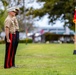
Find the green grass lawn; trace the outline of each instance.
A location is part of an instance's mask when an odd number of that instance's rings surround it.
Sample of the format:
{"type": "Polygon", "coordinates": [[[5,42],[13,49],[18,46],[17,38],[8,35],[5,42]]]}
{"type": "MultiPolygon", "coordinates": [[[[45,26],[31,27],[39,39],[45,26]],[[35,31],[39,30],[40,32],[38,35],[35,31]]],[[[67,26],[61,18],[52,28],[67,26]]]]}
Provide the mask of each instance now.
{"type": "Polygon", "coordinates": [[[4,62],[5,45],[4,44],[0,44],[0,75],[76,75],[76,55],[73,55],[74,48],[74,44],[27,44],[29,45],[23,44],[19,44],[16,57],[16,64],[18,67],[19,68],[15,68],[5,69],[3,68],[4,62]]]}

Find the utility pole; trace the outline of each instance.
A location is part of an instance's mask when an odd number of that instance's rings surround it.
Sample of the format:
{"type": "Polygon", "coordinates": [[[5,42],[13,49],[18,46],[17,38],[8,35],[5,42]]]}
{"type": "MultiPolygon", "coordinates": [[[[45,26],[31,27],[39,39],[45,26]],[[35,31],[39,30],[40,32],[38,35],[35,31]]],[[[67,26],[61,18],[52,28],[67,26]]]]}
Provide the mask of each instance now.
{"type": "Polygon", "coordinates": [[[23,9],[24,11],[23,16],[23,20],[25,20],[24,25],[25,29],[24,27],[25,30],[26,36],[26,46],[27,44],[27,35],[28,31],[26,23],[26,12],[25,1],[27,0],[23,0],[23,9]]]}
{"type": "Polygon", "coordinates": [[[24,9],[23,17],[25,30],[26,36],[26,44],[27,46],[28,38],[27,34],[28,32],[28,27],[26,21],[26,6],[27,4],[28,3],[30,3],[34,2],[34,0],[27,0],[27,1],[27,2],[26,4],[25,1],[26,3],[26,0],[24,0],[23,1],[23,11],[24,9]]]}

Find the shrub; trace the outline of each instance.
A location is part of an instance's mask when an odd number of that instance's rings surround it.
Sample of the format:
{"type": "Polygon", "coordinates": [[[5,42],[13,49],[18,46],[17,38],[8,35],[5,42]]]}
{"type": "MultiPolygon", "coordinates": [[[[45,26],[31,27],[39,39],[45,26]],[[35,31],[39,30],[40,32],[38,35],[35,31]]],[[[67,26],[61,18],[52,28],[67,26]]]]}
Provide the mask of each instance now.
{"type": "Polygon", "coordinates": [[[4,44],[6,42],[4,40],[0,40],[0,44],[4,44]]]}
{"type": "Polygon", "coordinates": [[[25,39],[23,40],[19,40],[19,43],[32,43],[34,41],[31,39],[25,39]]]}
{"type": "MultiPolygon", "coordinates": [[[[25,39],[23,40],[19,40],[19,43],[32,43],[33,42],[32,39],[25,39]]],[[[4,44],[6,42],[4,40],[0,40],[0,44],[4,44]]]]}

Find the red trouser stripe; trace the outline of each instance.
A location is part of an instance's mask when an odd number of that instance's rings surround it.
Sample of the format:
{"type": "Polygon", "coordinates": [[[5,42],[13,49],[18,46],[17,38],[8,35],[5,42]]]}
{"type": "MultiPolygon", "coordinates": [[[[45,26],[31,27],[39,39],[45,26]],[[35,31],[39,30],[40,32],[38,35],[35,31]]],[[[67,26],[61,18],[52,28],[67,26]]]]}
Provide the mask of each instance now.
{"type": "Polygon", "coordinates": [[[12,63],[11,66],[13,66],[13,62],[14,54],[14,50],[13,48],[11,60],[10,62],[12,63]]]}
{"type": "MultiPolygon", "coordinates": [[[[11,58],[10,65],[13,66],[13,62],[14,54],[14,46],[12,49],[12,53],[11,58]]],[[[15,35],[12,37],[15,38],[15,35]]]]}
{"type": "Polygon", "coordinates": [[[7,68],[11,67],[8,65],[10,61],[10,55],[12,43],[12,35],[11,33],[9,37],[10,37],[11,44],[10,42],[8,50],[7,60],[6,65],[7,63],[7,68]]]}

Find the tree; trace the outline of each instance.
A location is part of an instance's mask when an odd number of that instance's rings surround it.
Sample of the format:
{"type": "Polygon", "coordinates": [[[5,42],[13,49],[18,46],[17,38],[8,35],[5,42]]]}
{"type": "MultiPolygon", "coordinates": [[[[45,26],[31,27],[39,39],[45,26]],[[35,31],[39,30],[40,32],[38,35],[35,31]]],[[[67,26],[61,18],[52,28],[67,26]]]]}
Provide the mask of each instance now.
{"type": "MultiPolygon", "coordinates": [[[[20,13],[18,17],[18,20],[19,20],[19,25],[20,25],[20,31],[25,31],[25,27],[28,28],[29,32],[31,31],[31,29],[33,29],[34,27],[33,27],[33,20],[32,20],[32,17],[31,20],[30,20],[30,18],[27,17],[30,17],[31,15],[29,15],[26,17],[26,13],[29,11],[26,9],[26,5],[25,4],[26,3],[25,0],[2,0],[3,6],[4,6],[4,10],[1,11],[1,13],[0,13],[0,28],[2,30],[2,28],[4,28],[4,20],[5,20],[5,18],[7,15],[6,15],[6,8],[11,7],[11,6],[17,6],[20,7],[20,13]],[[26,21],[29,21],[26,23],[26,21]],[[30,21],[32,21],[31,23],[30,21]]],[[[31,2],[33,2],[33,0],[30,0],[31,2]]],[[[28,0],[29,1],[29,0],[28,0]]]]}
{"type": "Polygon", "coordinates": [[[4,0],[2,0],[3,5],[5,10],[0,9],[0,32],[4,30],[4,21],[7,15],[6,8],[6,6],[9,4],[4,0]]]}
{"type": "Polygon", "coordinates": [[[39,2],[45,2],[44,6],[42,7],[44,8],[33,10],[35,9],[31,9],[34,11],[30,14],[34,15],[32,16],[35,17],[39,16],[40,18],[46,14],[47,14],[48,12],[49,16],[50,21],[49,22],[55,23],[56,20],[59,20],[65,23],[65,25],[70,25],[68,26],[74,30],[73,16],[74,10],[76,4],[75,0],[36,0],[39,2]]]}

